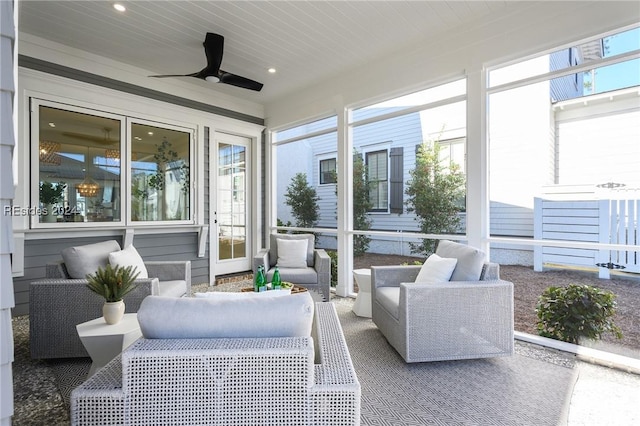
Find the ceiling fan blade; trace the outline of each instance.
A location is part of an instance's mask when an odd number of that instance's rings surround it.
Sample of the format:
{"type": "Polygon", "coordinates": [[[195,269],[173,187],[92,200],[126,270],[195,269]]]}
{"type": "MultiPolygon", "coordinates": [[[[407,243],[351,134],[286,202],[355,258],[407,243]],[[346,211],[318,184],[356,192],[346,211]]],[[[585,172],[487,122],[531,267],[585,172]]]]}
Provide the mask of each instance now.
{"type": "Polygon", "coordinates": [[[207,65],[205,69],[201,70],[199,74],[206,74],[200,78],[205,78],[208,76],[218,76],[223,54],[224,46],[224,37],[218,34],[212,33],[207,33],[203,44],[207,61],[207,65]]]}
{"type": "Polygon", "coordinates": [[[150,77],[157,78],[176,77],[195,77],[200,73],[193,73],[189,74],[182,74],[174,75],[176,74],[168,75],[151,75],[147,77],[150,77]]]}
{"type": "Polygon", "coordinates": [[[263,84],[256,81],[221,70],[220,70],[219,74],[220,82],[223,83],[251,90],[258,91],[262,90],[263,84]]]}

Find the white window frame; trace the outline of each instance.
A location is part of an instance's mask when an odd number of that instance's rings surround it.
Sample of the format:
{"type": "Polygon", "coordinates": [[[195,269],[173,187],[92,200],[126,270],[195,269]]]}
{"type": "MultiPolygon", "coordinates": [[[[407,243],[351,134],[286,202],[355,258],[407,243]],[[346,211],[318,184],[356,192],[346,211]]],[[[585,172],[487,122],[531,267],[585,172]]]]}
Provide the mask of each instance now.
{"type": "MultiPolygon", "coordinates": [[[[101,109],[67,104],[50,98],[33,96],[29,98],[31,115],[29,148],[31,153],[38,153],[40,137],[39,120],[39,107],[43,106],[119,120],[121,124],[120,129],[121,177],[120,181],[122,194],[120,202],[121,210],[121,217],[119,221],[103,222],[66,222],[40,223],[38,215],[33,214],[29,215],[29,229],[49,229],[60,230],[68,228],[88,228],[92,229],[105,228],[168,226],[195,225],[196,210],[195,201],[195,189],[193,182],[196,175],[195,153],[196,147],[196,130],[170,121],[155,121],[111,112],[101,109]],[[189,216],[188,220],[154,221],[131,221],[131,158],[129,154],[131,150],[131,123],[150,125],[189,133],[190,137],[189,160],[190,167],[189,216]]],[[[39,206],[39,155],[31,155],[30,164],[30,177],[29,192],[32,207],[39,206]]]]}

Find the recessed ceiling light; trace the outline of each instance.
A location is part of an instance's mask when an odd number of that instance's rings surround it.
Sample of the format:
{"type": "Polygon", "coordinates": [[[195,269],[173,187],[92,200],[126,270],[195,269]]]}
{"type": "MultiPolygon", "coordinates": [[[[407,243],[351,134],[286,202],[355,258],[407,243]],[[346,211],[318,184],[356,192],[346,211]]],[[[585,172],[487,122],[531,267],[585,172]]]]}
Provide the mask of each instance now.
{"type": "Polygon", "coordinates": [[[137,140],[142,140],[142,138],[138,136],[135,136],[134,139],[137,140]]]}
{"type": "Polygon", "coordinates": [[[269,68],[268,71],[268,72],[273,74],[276,73],[277,70],[276,69],[272,67],[273,68],[269,68]]]}
{"type": "Polygon", "coordinates": [[[149,131],[147,134],[151,136],[155,133],[151,132],[153,131],[149,131]]]}
{"type": "Polygon", "coordinates": [[[114,3],[116,4],[113,4],[114,9],[115,9],[120,12],[122,12],[126,11],[126,10],[125,6],[119,3],[114,3]]]}
{"type": "Polygon", "coordinates": [[[49,122],[48,125],[53,128],[57,127],[55,126],[57,125],[53,122],[49,122]]]}

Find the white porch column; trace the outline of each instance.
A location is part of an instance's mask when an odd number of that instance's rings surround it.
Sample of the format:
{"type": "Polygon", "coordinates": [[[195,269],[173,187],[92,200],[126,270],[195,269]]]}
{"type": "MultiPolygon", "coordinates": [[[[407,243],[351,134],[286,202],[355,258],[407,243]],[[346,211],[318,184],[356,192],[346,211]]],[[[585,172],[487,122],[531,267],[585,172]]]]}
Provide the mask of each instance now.
{"type": "Polygon", "coordinates": [[[353,155],[351,129],[348,125],[348,116],[342,101],[336,103],[338,133],[337,138],[338,187],[337,194],[338,201],[337,216],[337,243],[338,265],[338,283],[336,290],[336,295],[344,297],[353,291],[353,236],[349,231],[353,230],[353,181],[352,177],[353,161],[353,155]]]}
{"type": "Polygon", "coordinates": [[[472,64],[467,71],[467,159],[473,159],[473,161],[467,161],[467,235],[469,245],[479,248],[490,256],[488,239],[490,218],[489,217],[489,166],[487,132],[486,71],[480,66],[472,64]]]}
{"type": "Polygon", "coordinates": [[[13,391],[12,364],[14,357],[14,349],[11,318],[11,308],[15,306],[11,268],[12,236],[12,216],[6,213],[5,206],[10,206],[14,195],[12,160],[14,145],[13,115],[14,85],[14,45],[15,39],[14,4],[13,0],[1,0],[0,5],[0,387],[0,425],[10,425],[13,412],[13,391]]]}

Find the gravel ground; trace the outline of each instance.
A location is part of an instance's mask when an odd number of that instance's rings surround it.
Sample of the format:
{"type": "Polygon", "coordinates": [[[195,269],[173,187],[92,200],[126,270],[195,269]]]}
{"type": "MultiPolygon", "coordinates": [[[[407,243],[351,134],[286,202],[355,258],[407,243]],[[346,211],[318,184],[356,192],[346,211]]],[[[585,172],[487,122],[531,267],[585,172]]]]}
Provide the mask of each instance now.
{"type": "MultiPolygon", "coordinates": [[[[535,272],[532,267],[509,265],[500,265],[500,272],[501,278],[514,283],[514,310],[515,330],[531,334],[537,335],[536,323],[537,319],[535,308],[538,298],[548,286],[566,286],[573,283],[589,285],[613,292],[617,297],[617,313],[614,320],[623,333],[623,339],[617,339],[614,335],[607,334],[603,335],[601,340],[596,342],[581,342],[581,344],[623,355],[640,358],[640,276],[618,277],[609,280],[599,279],[595,273],[566,270],[552,270],[540,272],[535,272]]],[[[366,254],[354,258],[354,269],[361,268],[367,268],[373,265],[397,265],[405,262],[410,263],[416,260],[422,261],[422,258],[393,255],[366,254]]]]}

